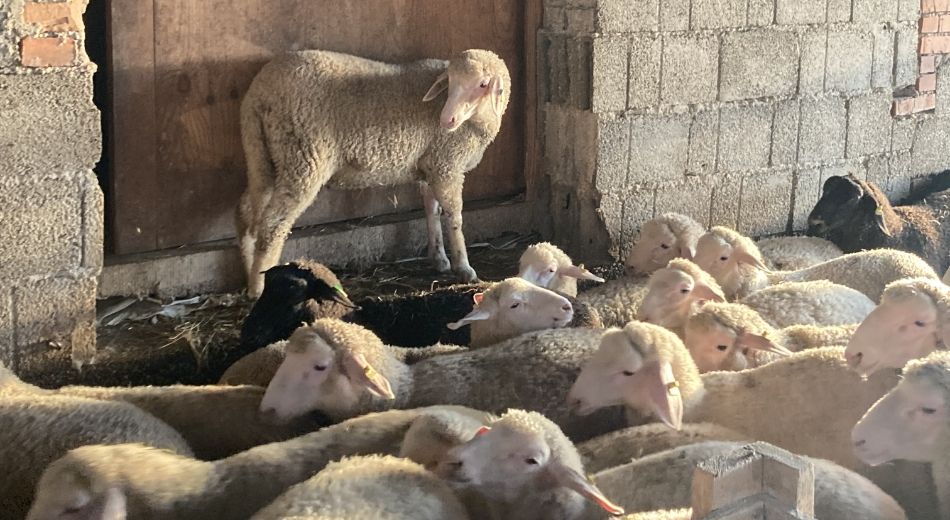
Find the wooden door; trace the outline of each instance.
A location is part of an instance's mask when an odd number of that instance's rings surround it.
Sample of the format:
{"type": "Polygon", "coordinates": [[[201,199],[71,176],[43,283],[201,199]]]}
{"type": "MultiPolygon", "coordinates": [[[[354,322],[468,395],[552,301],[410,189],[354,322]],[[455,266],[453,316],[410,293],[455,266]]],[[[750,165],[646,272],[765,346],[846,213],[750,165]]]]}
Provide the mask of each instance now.
{"type": "MultiPolygon", "coordinates": [[[[253,76],[266,61],[282,51],[306,49],[327,49],[395,62],[431,57],[446,58],[469,47],[495,50],[507,63],[512,77],[512,96],[500,134],[465,183],[465,199],[470,201],[518,193],[524,189],[525,109],[524,2],[517,0],[111,0],[113,99],[112,243],[117,254],[163,249],[234,237],[233,210],[245,184],[244,157],[240,139],[239,110],[241,100],[253,76]]],[[[422,205],[414,186],[353,191],[323,190],[296,227],[418,209],[422,205]]]]}

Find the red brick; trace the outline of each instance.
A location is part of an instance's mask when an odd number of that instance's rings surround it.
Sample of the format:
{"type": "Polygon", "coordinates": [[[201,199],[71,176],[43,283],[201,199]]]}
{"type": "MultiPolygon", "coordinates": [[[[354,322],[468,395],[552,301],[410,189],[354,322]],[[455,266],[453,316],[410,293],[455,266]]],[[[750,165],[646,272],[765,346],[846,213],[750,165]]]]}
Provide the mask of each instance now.
{"type": "Polygon", "coordinates": [[[950,15],[945,14],[940,16],[940,32],[950,32],[950,15]]]}
{"type": "Polygon", "coordinates": [[[936,12],[935,0],[921,0],[921,11],[924,13],[931,13],[936,12]]]}
{"type": "Polygon", "coordinates": [[[937,33],[939,30],[939,21],[940,17],[935,15],[930,15],[921,17],[919,25],[921,33],[937,33]]]}
{"type": "Polygon", "coordinates": [[[21,62],[23,66],[32,67],[47,67],[70,66],[74,64],[76,53],[76,43],[73,38],[65,37],[61,38],[57,37],[41,38],[27,37],[22,40],[21,55],[21,62]]]}
{"type": "Polygon", "coordinates": [[[923,92],[932,92],[936,90],[936,74],[930,73],[932,74],[925,74],[920,76],[917,81],[917,87],[918,91],[923,92]]]}
{"type": "Polygon", "coordinates": [[[23,18],[25,23],[38,26],[47,32],[78,31],[83,30],[82,17],[82,8],[77,1],[69,2],[43,3],[31,2],[24,5],[23,18]]]}
{"type": "Polygon", "coordinates": [[[950,0],[934,0],[934,12],[945,12],[950,11],[950,0]]]}
{"type": "Polygon", "coordinates": [[[950,53],[950,35],[929,35],[921,37],[919,53],[923,55],[926,54],[939,54],[950,53]]]}
{"type": "Polygon", "coordinates": [[[936,94],[932,92],[923,94],[915,98],[914,109],[912,110],[916,113],[935,109],[936,103],[936,94]]]}
{"type": "Polygon", "coordinates": [[[914,110],[915,98],[898,98],[893,101],[892,115],[897,116],[904,116],[912,114],[914,110]]]}
{"type": "Polygon", "coordinates": [[[935,72],[936,68],[936,55],[926,55],[920,57],[920,61],[919,74],[927,74],[935,72]]]}

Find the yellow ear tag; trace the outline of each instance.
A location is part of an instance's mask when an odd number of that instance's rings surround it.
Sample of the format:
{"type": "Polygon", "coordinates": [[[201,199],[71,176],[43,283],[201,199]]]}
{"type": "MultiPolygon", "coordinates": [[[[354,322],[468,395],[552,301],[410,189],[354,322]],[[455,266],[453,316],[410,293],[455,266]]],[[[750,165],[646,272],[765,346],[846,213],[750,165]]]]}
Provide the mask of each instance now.
{"type": "Polygon", "coordinates": [[[377,373],[373,368],[372,366],[367,365],[364,370],[365,375],[369,378],[372,378],[377,375],[377,373]]]}
{"type": "Polygon", "coordinates": [[[669,395],[673,395],[674,396],[679,394],[679,385],[678,381],[672,381],[672,382],[666,384],[667,390],[669,395]]]}
{"type": "Polygon", "coordinates": [[[875,209],[875,215],[879,215],[877,216],[883,215],[883,210],[879,207],[875,209]]]}

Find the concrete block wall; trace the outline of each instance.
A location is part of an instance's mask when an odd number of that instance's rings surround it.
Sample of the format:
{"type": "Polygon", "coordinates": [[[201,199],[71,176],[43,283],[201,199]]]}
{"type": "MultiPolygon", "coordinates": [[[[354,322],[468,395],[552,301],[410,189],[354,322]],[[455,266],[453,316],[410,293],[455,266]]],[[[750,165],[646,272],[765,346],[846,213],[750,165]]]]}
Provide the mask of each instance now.
{"type": "Polygon", "coordinates": [[[755,236],[801,230],[827,176],[850,173],[879,182],[893,198],[906,194],[915,178],[950,167],[949,84],[940,56],[935,57],[936,108],[895,118],[895,100],[919,81],[922,0],[544,0],[544,24],[538,35],[543,167],[549,181],[554,239],[583,261],[602,261],[623,256],[642,222],[665,211],[682,211],[709,225],[729,225],[755,236]]]}
{"type": "Polygon", "coordinates": [[[31,2],[20,0],[8,0],[0,4],[0,209],[0,361],[20,372],[29,371],[30,359],[66,357],[76,365],[88,361],[95,351],[95,308],[96,280],[102,265],[103,197],[92,169],[102,153],[99,114],[92,101],[92,79],[95,69],[84,53],[82,16],[87,0],[31,2]]]}

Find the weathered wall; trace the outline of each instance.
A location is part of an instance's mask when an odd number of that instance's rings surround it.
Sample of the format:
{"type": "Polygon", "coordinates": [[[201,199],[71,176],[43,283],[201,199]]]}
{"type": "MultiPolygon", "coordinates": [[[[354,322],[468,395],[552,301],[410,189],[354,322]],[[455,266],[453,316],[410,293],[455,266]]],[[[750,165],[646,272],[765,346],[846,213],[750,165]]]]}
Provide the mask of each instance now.
{"type": "Polygon", "coordinates": [[[10,0],[0,3],[0,216],[0,361],[26,371],[30,360],[48,356],[70,356],[77,361],[85,360],[95,349],[94,315],[96,278],[102,265],[102,195],[91,169],[100,157],[101,141],[98,112],[92,102],[92,77],[95,69],[83,52],[82,14],[86,0],[41,3],[10,0]]]}
{"type": "MultiPolygon", "coordinates": [[[[730,225],[752,235],[801,230],[827,176],[850,172],[882,184],[893,197],[907,192],[913,179],[950,166],[950,71],[922,78],[921,92],[901,92],[895,100],[893,90],[916,83],[920,65],[926,72],[931,62],[919,62],[918,45],[930,56],[941,52],[950,35],[923,33],[939,39],[925,45],[918,37],[918,23],[922,23],[920,0],[545,0],[544,24],[540,36],[541,100],[543,104],[544,168],[550,180],[555,239],[575,255],[597,261],[599,252],[622,253],[631,243],[641,222],[665,211],[686,212],[706,224],[730,225]],[[931,78],[936,84],[936,96],[926,89],[931,78]]],[[[937,34],[944,18],[929,13],[948,11],[947,0],[924,0],[925,17],[937,16],[937,34]]]]}

